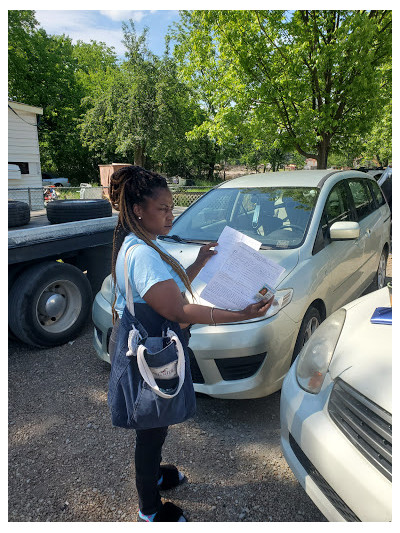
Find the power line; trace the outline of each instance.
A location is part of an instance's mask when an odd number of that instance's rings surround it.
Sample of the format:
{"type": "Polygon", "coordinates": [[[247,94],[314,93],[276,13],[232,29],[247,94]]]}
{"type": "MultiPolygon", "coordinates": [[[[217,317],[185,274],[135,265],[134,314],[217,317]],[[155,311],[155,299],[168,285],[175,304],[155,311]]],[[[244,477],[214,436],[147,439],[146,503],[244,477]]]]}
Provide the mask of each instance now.
{"type": "Polygon", "coordinates": [[[23,121],[29,125],[36,127],[39,127],[39,123],[33,124],[27,121],[23,118],[8,104],[8,108],[10,108],[17,116],[18,117],[23,121]]]}

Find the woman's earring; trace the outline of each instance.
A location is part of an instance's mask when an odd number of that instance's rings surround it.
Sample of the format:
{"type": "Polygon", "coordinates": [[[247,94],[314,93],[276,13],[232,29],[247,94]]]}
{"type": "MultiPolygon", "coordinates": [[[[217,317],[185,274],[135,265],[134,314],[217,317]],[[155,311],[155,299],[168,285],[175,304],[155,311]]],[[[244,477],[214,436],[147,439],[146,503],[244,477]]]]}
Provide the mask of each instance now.
{"type": "Polygon", "coordinates": [[[137,218],[140,220],[143,218],[140,216],[137,218]]]}

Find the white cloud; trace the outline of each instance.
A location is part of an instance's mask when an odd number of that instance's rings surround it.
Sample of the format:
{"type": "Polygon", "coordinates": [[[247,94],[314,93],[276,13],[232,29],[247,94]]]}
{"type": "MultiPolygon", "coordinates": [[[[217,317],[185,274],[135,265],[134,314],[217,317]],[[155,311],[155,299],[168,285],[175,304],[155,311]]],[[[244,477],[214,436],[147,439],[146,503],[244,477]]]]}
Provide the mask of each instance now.
{"type": "Polygon", "coordinates": [[[92,11],[52,10],[51,11],[36,11],[35,15],[38,21],[48,34],[52,34],[59,35],[64,34],[71,38],[74,43],[78,40],[88,43],[92,40],[100,42],[104,42],[110,47],[114,47],[117,55],[124,55],[125,49],[122,43],[123,36],[121,27],[111,28],[110,23],[100,24],[98,18],[98,12],[92,11]]]}
{"type": "Polygon", "coordinates": [[[136,22],[140,22],[145,15],[144,11],[139,11],[117,10],[103,10],[99,12],[114,21],[125,21],[131,19],[136,22]]]}
{"type": "Polygon", "coordinates": [[[68,33],[72,30],[74,31],[84,29],[93,26],[93,17],[92,12],[88,11],[68,10],[45,10],[41,11],[36,11],[35,16],[42,27],[44,27],[48,33],[55,34],[68,33]]]}

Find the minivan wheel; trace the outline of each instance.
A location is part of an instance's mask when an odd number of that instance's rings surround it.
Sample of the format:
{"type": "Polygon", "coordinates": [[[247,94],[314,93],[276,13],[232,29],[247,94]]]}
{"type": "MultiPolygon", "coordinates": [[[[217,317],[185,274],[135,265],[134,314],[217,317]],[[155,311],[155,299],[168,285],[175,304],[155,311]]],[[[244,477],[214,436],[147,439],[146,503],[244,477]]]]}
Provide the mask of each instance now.
{"type": "Polygon", "coordinates": [[[291,364],[292,364],[303,347],[308,340],[317,328],[318,328],[322,321],[321,316],[319,310],[315,307],[311,306],[307,311],[303,319],[298,335],[293,353],[291,364]]]}
{"type": "Polygon", "coordinates": [[[377,272],[376,272],[374,280],[373,285],[376,290],[382,289],[385,285],[386,273],[387,263],[387,259],[388,255],[386,249],[384,249],[380,257],[377,272]]]}

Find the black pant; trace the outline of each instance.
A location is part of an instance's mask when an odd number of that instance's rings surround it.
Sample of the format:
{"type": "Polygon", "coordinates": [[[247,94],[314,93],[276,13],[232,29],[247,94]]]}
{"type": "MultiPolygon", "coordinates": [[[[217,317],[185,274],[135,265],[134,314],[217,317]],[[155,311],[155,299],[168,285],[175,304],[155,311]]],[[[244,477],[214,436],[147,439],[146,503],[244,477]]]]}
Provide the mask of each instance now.
{"type": "Polygon", "coordinates": [[[168,427],[157,428],[142,430],[136,430],[136,443],[135,456],[136,478],[136,486],[139,498],[139,508],[143,514],[149,515],[157,512],[161,507],[161,499],[157,485],[160,475],[161,451],[168,431],[168,427]]]}

